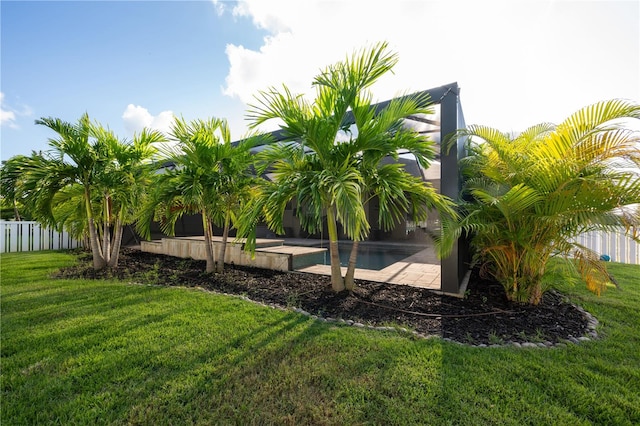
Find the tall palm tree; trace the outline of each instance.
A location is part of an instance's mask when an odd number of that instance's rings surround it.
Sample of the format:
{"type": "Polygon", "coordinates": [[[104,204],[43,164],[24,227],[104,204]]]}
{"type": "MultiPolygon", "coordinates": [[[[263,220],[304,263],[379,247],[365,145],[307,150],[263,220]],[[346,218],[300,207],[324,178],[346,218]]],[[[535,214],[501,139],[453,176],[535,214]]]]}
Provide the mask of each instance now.
{"type": "MultiPolygon", "coordinates": [[[[427,219],[429,212],[447,220],[453,220],[456,216],[453,203],[447,198],[438,193],[433,186],[424,182],[421,178],[413,176],[405,170],[402,164],[380,164],[384,156],[383,151],[378,151],[369,156],[363,156],[359,165],[363,178],[363,204],[370,202],[373,198],[377,198],[379,207],[378,214],[378,221],[383,231],[389,231],[406,219],[408,213],[412,221],[423,221],[427,219]]],[[[355,239],[352,245],[345,276],[345,288],[351,291],[355,285],[354,280],[359,244],[359,240],[355,239]]],[[[449,240],[436,237],[434,241],[440,257],[445,256],[451,251],[451,244],[447,244],[449,240]]]]}
{"type": "Polygon", "coordinates": [[[154,143],[165,141],[165,137],[161,132],[144,129],[138,134],[136,134],[131,142],[119,140],[111,131],[100,128],[96,130],[96,136],[105,142],[108,154],[111,160],[99,174],[98,181],[102,196],[102,207],[103,253],[109,267],[117,266],[124,228],[125,224],[133,222],[136,211],[142,199],[142,194],[150,182],[153,164],[149,161],[155,152],[154,143]],[[114,236],[109,235],[112,227],[114,236]]]}
{"type": "Polygon", "coordinates": [[[74,124],[52,117],[36,120],[36,124],[43,125],[55,131],[59,137],[49,139],[50,151],[43,153],[35,153],[21,160],[21,173],[17,189],[37,220],[45,225],[69,229],[75,235],[88,235],[89,242],[93,257],[93,268],[98,269],[117,264],[122,228],[123,212],[134,207],[136,203],[134,198],[125,199],[121,194],[140,191],[140,181],[133,176],[140,177],[144,167],[143,163],[150,154],[149,143],[164,139],[158,132],[144,132],[129,145],[118,140],[112,133],[96,123],[92,123],[86,113],[74,124]],[[112,222],[111,210],[115,203],[120,221],[112,222]],[[116,229],[116,239],[111,241],[109,227],[113,224],[116,229]]]}
{"type": "MultiPolygon", "coordinates": [[[[397,63],[397,55],[387,51],[387,43],[380,43],[370,49],[355,53],[352,57],[327,68],[313,80],[318,93],[313,103],[306,102],[301,96],[293,95],[285,85],[282,91],[274,89],[259,93],[256,105],[250,106],[249,117],[254,128],[271,119],[280,119],[285,143],[274,145],[259,155],[258,162],[258,173],[270,172],[274,180],[263,185],[262,197],[254,200],[263,210],[267,224],[276,232],[282,233],[282,218],[285,205],[292,199],[296,198],[301,225],[309,232],[315,232],[321,228],[324,215],[326,215],[330,250],[332,287],[336,292],[346,288],[340,265],[338,242],[338,222],[342,225],[347,236],[356,242],[366,237],[370,228],[363,203],[371,196],[378,195],[381,199],[384,225],[394,222],[412,206],[405,192],[409,191],[424,205],[431,203],[444,209],[448,208],[445,200],[422,184],[418,186],[399,165],[378,167],[380,160],[388,155],[398,156],[399,149],[412,152],[424,167],[433,156],[433,149],[430,142],[402,126],[403,118],[415,114],[430,113],[429,100],[423,96],[406,96],[391,102],[385,109],[378,111],[372,105],[371,94],[366,90],[397,63]],[[353,119],[357,129],[350,128],[353,119]],[[344,133],[350,136],[344,141],[344,133]]],[[[353,272],[349,273],[347,283],[349,288],[353,288],[353,272]]]]}
{"type": "Polygon", "coordinates": [[[36,219],[45,225],[58,226],[54,213],[54,197],[60,192],[73,186],[77,185],[81,188],[82,200],[93,259],[93,268],[101,269],[107,266],[98,239],[92,202],[92,192],[95,188],[96,172],[108,161],[100,155],[101,141],[91,139],[93,125],[85,112],[75,124],[51,117],[35,120],[36,124],[46,126],[58,134],[57,138],[49,139],[50,151],[42,154],[34,154],[25,161],[23,177],[21,183],[21,190],[36,219]]]}
{"type": "Polygon", "coordinates": [[[188,123],[183,119],[176,118],[170,132],[170,137],[179,143],[172,148],[165,149],[164,153],[174,165],[173,170],[165,170],[157,175],[138,224],[138,229],[147,239],[150,234],[150,224],[154,218],[159,218],[163,233],[174,234],[176,220],[185,214],[201,214],[203,223],[206,254],[206,272],[213,272],[215,268],[219,272],[223,271],[226,248],[230,228],[235,222],[237,213],[248,196],[252,179],[249,170],[252,160],[250,149],[255,140],[250,137],[235,145],[231,143],[230,133],[226,120],[214,118],[206,120],[195,120],[188,123]],[[212,241],[214,224],[223,228],[222,244],[219,259],[215,261],[212,241]]]}
{"type": "Polygon", "coordinates": [[[640,106],[628,101],[612,100],[597,103],[579,110],[559,125],[546,123],[534,126],[515,137],[485,126],[471,126],[458,133],[471,137],[470,154],[464,161],[465,173],[468,177],[463,197],[471,200],[462,205],[464,215],[456,231],[470,233],[477,258],[483,265],[483,270],[501,282],[509,299],[524,303],[537,304],[550,285],[545,275],[550,257],[558,255],[575,258],[578,268],[590,289],[599,293],[609,281],[605,266],[597,254],[578,244],[575,238],[582,233],[597,230],[615,230],[621,227],[638,240],[640,225],[640,211],[636,208],[640,200],[640,138],[638,133],[622,126],[620,120],[640,119],[640,106]]]}
{"type": "MultiPolygon", "coordinates": [[[[358,97],[352,108],[355,129],[349,133],[356,136],[346,144],[348,155],[356,160],[355,164],[362,177],[362,192],[364,205],[376,196],[379,203],[378,222],[386,232],[405,219],[407,212],[415,222],[426,220],[428,210],[436,211],[441,217],[454,218],[455,214],[451,200],[437,193],[434,187],[405,171],[402,163],[382,164],[385,157],[393,157],[397,160],[400,153],[412,155],[420,166],[426,168],[435,157],[435,153],[432,142],[416,132],[403,126],[403,121],[406,117],[420,113],[432,113],[428,96],[414,95],[393,99],[385,109],[378,111],[372,106],[370,97],[358,97]]],[[[354,287],[354,279],[359,239],[354,239],[345,276],[345,287],[351,291],[354,287]]],[[[445,255],[452,249],[445,239],[436,239],[440,255],[445,255]]]]}

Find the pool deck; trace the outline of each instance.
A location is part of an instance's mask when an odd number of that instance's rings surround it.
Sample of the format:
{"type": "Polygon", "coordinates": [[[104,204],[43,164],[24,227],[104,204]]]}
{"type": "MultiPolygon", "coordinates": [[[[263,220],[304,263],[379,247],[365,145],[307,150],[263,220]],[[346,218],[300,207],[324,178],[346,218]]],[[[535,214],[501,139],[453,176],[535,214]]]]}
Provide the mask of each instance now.
{"type": "MultiPolygon", "coordinates": [[[[435,255],[433,248],[426,248],[400,261],[390,265],[381,270],[372,270],[357,268],[355,272],[355,278],[357,279],[418,287],[439,291],[441,287],[441,266],[435,255]]],[[[331,275],[330,265],[314,265],[295,270],[295,271],[324,275],[331,275]]],[[[307,245],[311,246],[318,243],[318,240],[285,239],[284,245],[289,247],[307,245]]],[[[342,267],[342,273],[346,274],[346,267],[342,267]]],[[[393,245],[388,243],[381,243],[385,245],[393,245]]],[[[324,245],[329,245],[326,241],[324,245]]]]}
{"type": "MultiPolygon", "coordinates": [[[[435,290],[440,290],[440,278],[441,270],[439,264],[423,263],[408,258],[401,261],[397,262],[380,270],[372,270],[357,268],[355,272],[355,278],[363,280],[413,286],[435,290]]],[[[331,275],[330,265],[314,265],[296,270],[300,272],[328,275],[331,275]]],[[[342,267],[342,274],[346,273],[346,267],[342,267]]],[[[425,252],[431,252],[432,250],[427,249],[422,251],[425,252]]],[[[422,252],[413,255],[420,255],[422,252]]]]}

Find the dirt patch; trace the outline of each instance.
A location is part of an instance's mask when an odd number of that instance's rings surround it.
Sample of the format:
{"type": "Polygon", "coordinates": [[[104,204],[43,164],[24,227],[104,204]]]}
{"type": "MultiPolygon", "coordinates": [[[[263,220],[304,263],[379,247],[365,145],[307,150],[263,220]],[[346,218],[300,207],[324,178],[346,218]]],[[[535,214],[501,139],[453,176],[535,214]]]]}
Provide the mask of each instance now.
{"type": "Polygon", "coordinates": [[[544,343],[548,345],[569,340],[573,341],[589,331],[589,318],[583,311],[567,301],[564,296],[554,291],[547,292],[538,306],[524,306],[508,302],[499,284],[481,278],[473,271],[464,299],[444,296],[425,289],[407,286],[356,280],[357,287],[354,292],[333,293],[328,276],[291,272],[281,272],[256,268],[228,265],[222,274],[205,274],[205,262],[147,253],[124,248],[117,268],[95,272],[90,265],[90,255],[81,255],[77,266],[62,269],[54,277],[100,279],[113,277],[157,285],[199,287],[209,290],[246,296],[255,301],[291,308],[295,307],[323,318],[343,319],[367,325],[407,328],[423,335],[436,335],[463,343],[482,345],[514,343],[544,343]]]}

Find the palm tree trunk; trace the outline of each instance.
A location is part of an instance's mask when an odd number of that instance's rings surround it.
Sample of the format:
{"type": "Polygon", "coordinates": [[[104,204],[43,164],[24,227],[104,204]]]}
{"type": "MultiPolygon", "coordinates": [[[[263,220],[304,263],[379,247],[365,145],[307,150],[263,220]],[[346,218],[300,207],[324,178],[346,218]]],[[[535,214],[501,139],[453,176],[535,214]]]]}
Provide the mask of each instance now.
{"type": "Polygon", "coordinates": [[[104,198],[103,217],[103,235],[102,252],[105,260],[109,265],[111,253],[111,248],[110,244],[111,240],[109,220],[109,196],[105,194],[104,198]]]}
{"type": "Polygon", "coordinates": [[[85,205],[87,212],[88,223],[89,231],[89,237],[91,249],[93,257],[93,269],[98,270],[102,269],[106,266],[106,262],[102,254],[99,242],[95,224],[92,212],[89,193],[89,189],[85,187],[85,205]]]}
{"type": "MultiPolygon", "coordinates": [[[[359,243],[359,240],[354,239],[350,254],[346,273],[345,278],[345,288],[352,292],[355,287],[354,278],[357,259],[359,243]]],[[[359,223],[356,223],[356,231],[354,237],[357,238],[360,234],[360,230],[361,228],[359,223]]]]}
{"type": "Polygon", "coordinates": [[[354,278],[356,266],[358,252],[359,242],[358,240],[354,240],[351,250],[347,269],[345,277],[345,288],[350,291],[353,291],[355,287],[354,278]]]}
{"type": "Polygon", "coordinates": [[[212,236],[211,223],[208,217],[204,211],[202,213],[204,231],[204,235],[206,255],[206,272],[209,273],[214,272],[214,265],[215,267],[214,259],[212,243],[212,236]]]}
{"type": "Polygon", "coordinates": [[[341,273],[341,267],[339,253],[336,218],[332,205],[327,210],[327,222],[329,238],[331,269],[331,278],[332,288],[335,292],[339,292],[345,289],[345,285],[341,273]]]}
{"type": "Polygon", "coordinates": [[[93,257],[93,269],[98,270],[103,269],[106,265],[106,261],[102,255],[100,245],[98,241],[98,236],[96,230],[95,224],[93,218],[89,218],[89,222],[90,244],[93,257]]]}
{"type": "Polygon", "coordinates": [[[222,246],[220,250],[220,254],[217,263],[217,269],[216,267],[217,272],[223,272],[224,268],[224,262],[226,253],[226,249],[229,231],[230,221],[230,212],[228,209],[225,215],[225,220],[224,224],[222,242],[222,246]]]}
{"type": "Polygon", "coordinates": [[[119,255],[123,233],[123,226],[122,222],[121,217],[118,217],[115,224],[114,237],[110,257],[107,263],[109,267],[117,267],[118,265],[119,255]]]}
{"type": "Polygon", "coordinates": [[[14,216],[16,221],[21,221],[21,218],[17,207],[17,203],[16,203],[15,199],[13,200],[14,216]]]}

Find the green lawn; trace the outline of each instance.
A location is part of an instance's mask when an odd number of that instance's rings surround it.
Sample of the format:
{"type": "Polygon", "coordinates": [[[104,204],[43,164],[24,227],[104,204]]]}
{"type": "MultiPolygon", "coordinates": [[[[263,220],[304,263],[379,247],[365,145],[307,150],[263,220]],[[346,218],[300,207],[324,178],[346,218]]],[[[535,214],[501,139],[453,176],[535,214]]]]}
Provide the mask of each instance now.
{"type": "Polygon", "coordinates": [[[439,339],[419,340],[401,334],[320,323],[298,314],[267,308],[234,298],[181,288],[160,288],[115,281],[53,280],[46,278],[51,271],[74,262],[74,256],[59,251],[1,255],[1,425],[51,424],[315,424],[438,424],[467,425],[579,424],[625,425],[640,423],[640,267],[612,264],[610,269],[623,290],[612,289],[599,298],[578,287],[561,289],[600,320],[600,340],[555,349],[477,348],[448,343],[439,339]]]}

